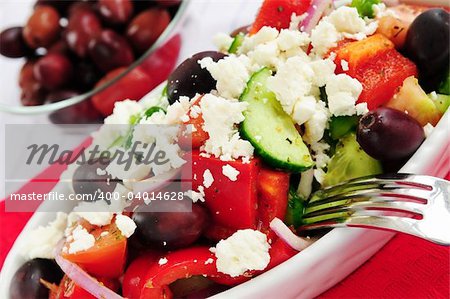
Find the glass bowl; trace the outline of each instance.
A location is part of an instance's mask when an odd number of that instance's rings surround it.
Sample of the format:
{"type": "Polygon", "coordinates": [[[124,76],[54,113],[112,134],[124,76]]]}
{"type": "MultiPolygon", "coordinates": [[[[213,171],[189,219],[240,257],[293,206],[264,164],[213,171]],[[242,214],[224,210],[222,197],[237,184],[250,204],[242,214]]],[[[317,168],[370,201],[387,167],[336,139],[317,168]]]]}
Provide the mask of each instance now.
{"type": "MultiPolygon", "coordinates": [[[[0,57],[0,68],[3,74],[1,78],[2,82],[0,89],[2,96],[0,100],[0,112],[4,112],[19,115],[34,115],[45,114],[49,115],[65,108],[70,109],[111,86],[139,65],[143,71],[151,76],[152,80],[152,84],[148,86],[148,92],[165,80],[172,70],[176,66],[181,49],[181,37],[180,33],[187,16],[190,1],[182,1],[178,9],[169,25],[152,46],[121,73],[117,76],[100,85],[97,85],[92,89],[79,95],[60,101],[37,106],[22,106],[19,100],[20,96],[18,84],[18,76],[20,69],[24,62],[24,59],[13,59],[4,57],[0,57]]],[[[2,8],[0,11],[0,30],[12,26],[20,26],[24,24],[31,13],[35,0],[23,0],[19,1],[11,0],[2,1],[2,8]],[[13,10],[18,13],[13,16],[8,15],[7,12],[13,10]]]]}

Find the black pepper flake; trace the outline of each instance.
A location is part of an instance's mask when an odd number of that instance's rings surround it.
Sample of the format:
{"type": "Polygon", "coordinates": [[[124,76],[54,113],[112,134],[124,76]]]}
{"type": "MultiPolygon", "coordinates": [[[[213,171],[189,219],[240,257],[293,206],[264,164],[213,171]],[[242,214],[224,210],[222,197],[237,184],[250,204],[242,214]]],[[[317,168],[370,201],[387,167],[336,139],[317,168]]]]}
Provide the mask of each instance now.
{"type": "Polygon", "coordinates": [[[290,144],[294,143],[288,138],[286,138],[286,142],[287,140],[290,144]]]}

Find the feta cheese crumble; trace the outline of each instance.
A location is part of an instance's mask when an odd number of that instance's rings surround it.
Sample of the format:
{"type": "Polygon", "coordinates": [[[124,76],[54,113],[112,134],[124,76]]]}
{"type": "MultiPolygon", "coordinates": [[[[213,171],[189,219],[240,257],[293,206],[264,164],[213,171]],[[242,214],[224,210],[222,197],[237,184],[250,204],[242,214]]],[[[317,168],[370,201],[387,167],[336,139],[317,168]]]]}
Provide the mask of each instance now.
{"type": "Polygon", "coordinates": [[[378,22],[368,19],[367,22],[359,16],[357,9],[353,7],[342,6],[332,12],[327,16],[322,18],[318,25],[311,31],[311,43],[313,47],[312,51],[320,57],[328,53],[331,48],[336,47],[339,41],[345,38],[360,40],[374,33],[378,26],[378,22]]]}
{"type": "Polygon", "coordinates": [[[125,215],[119,214],[116,217],[115,222],[119,230],[121,231],[122,235],[128,238],[133,234],[137,226],[136,225],[134,221],[129,217],[125,215]]]}
{"type": "Polygon", "coordinates": [[[84,228],[80,225],[78,225],[72,232],[71,236],[72,236],[73,240],[69,245],[68,252],[69,254],[73,254],[82,251],[86,250],[94,246],[95,242],[95,237],[91,234],[84,228]]]}
{"type": "Polygon", "coordinates": [[[60,212],[58,212],[55,220],[51,221],[48,225],[44,226],[40,226],[32,231],[28,234],[26,239],[26,243],[21,251],[26,258],[31,259],[37,258],[54,259],[55,257],[55,253],[54,251],[58,243],[64,236],[64,232],[66,228],[67,220],[67,214],[60,212]]]}
{"type": "Polygon", "coordinates": [[[326,87],[326,91],[328,98],[328,103],[329,109],[332,114],[336,116],[343,116],[347,115],[349,116],[355,114],[356,112],[355,104],[357,100],[363,89],[362,84],[357,80],[345,74],[338,74],[328,81],[326,87]]]}
{"type": "Polygon", "coordinates": [[[161,266],[165,264],[167,264],[168,260],[168,259],[164,257],[165,258],[160,258],[158,262],[159,265],[161,266]]]}
{"type": "Polygon", "coordinates": [[[240,58],[234,55],[230,55],[216,62],[214,62],[209,56],[199,61],[201,67],[208,70],[211,74],[211,75],[217,82],[216,86],[218,94],[223,97],[229,99],[235,99],[239,97],[245,88],[247,82],[250,77],[250,74],[243,58],[240,58]]]}
{"type": "Polygon", "coordinates": [[[212,264],[214,261],[214,259],[210,258],[206,260],[204,264],[207,265],[208,264],[212,264]]]}
{"type": "Polygon", "coordinates": [[[203,174],[203,184],[205,188],[207,188],[211,187],[211,186],[214,181],[214,179],[210,170],[208,169],[206,169],[203,174]]]}
{"type": "Polygon", "coordinates": [[[241,275],[250,270],[264,270],[270,262],[269,248],[270,248],[266,235],[256,230],[247,229],[243,230],[239,230],[227,239],[219,241],[215,248],[214,252],[217,258],[216,265],[218,271],[234,277],[241,275]]]}
{"type": "Polygon", "coordinates": [[[240,173],[237,169],[232,166],[228,164],[222,167],[222,171],[223,175],[230,179],[232,181],[236,181],[238,176],[240,173]]]}
{"type": "Polygon", "coordinates": [[[214,155],[222,160],[226,161],[243,157],[251,157],[253,154],[253,146],[247,141],[240,138],[236,125],[240,123],[244,120],[243,112],[246,108],[248,104],[244,102],[231,101],[224,98],[215,96],[211,94],[205,94],[200,102],[204,123],[204,130],[208,133],[209,137],[202,149],[205,152],[214,155]]]}

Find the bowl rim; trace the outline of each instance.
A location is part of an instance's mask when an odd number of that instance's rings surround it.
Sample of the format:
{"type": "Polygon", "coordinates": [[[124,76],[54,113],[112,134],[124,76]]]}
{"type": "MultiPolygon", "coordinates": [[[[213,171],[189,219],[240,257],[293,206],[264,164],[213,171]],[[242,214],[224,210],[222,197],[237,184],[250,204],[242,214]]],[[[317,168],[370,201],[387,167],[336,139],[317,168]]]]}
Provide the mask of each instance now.
{"type": "Polygon", "coordinates": [[[72,106],[89,99],[91,97],[109,87],[126,75],[132,70],[137,67],[156,51],[166,44],[166,42],[176,34],[188,14],[189,8],[191,5],[191,1],[182,1],[176,13],[169,24],[153,45],[143,54],[130,65],[120,74],[106,82],[100,86],[96,86],[92,89],[84,93],[58,102],[35,106],[6,105],[6,104],[0,102],[0,112],[4,112],[12,114],[23,115],[29,115],[44,114],[56,111],[68,107],[72,106]]]}

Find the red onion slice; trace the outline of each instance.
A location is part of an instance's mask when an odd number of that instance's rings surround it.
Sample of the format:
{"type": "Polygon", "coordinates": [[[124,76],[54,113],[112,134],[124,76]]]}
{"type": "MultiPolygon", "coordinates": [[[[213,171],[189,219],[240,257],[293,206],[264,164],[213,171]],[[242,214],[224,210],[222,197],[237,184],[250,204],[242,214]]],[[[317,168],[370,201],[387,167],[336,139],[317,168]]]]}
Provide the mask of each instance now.
{"type": "Polygon", "coordinates": [[[106,298],[111,299],[124,299],[123,297],[117,294],[113,291],[103,285],[98,281],[87,273],[77,265],[65,259],[58,253],[55,258],[56,262],[62,270],[74,283],[88,292],[97,298],[102,299],[106,298]]]}
{"type": "Polygon", "coordinates": [[[274,218],[270,223],[270,228],[274,231],[277,236],[283,240],[287,244],[294,249],[300,251],[312,244],[312,240],[308,240],[301,238],[293,233],[285,223],[278,218],[274,218]]]}
{"type": "Polygon", "coordinates": [[[181,168],[177,168],[169,171],[161,175],[156,176],[136,182],[132,183],[133,192],[136,194],[139,193],[157,191],[170,184],[178,176],[181,171],[181,168]]]}
{"type": "Polygon", "coordinates": [[[332,7],[332,0],[313,0],[309,8],[306,13],[307,14],[305,18],[300,24],[300,30],[309,34],[310,34],[313,29],[319,22],[321,18],[324,13],[328,8],[332,7]]]}

